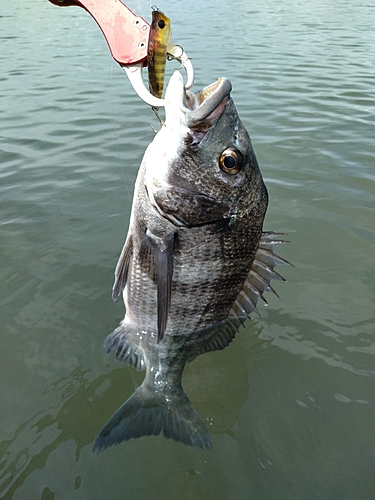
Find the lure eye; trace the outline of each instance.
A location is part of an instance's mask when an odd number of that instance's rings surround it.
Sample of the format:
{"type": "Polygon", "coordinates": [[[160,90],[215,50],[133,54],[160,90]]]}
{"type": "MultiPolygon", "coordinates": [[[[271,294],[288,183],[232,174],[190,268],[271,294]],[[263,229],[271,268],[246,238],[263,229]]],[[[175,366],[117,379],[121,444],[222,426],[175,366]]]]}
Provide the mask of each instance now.
{"type": "Polygon", "coordinates": [[[158,26],[161,30],[162,29],[165,27],[165,23],[164,20],[159,20],[158,22],[158,26]]]}
{"type": "Polygon", "coordinates": [[[228,148],[221,155],[219,161],[219,165],[221,169],[226,173],[230,175],[235,175],[241,170],[242,166],[242,156],[239,151],[234,149],[228,148]]]}

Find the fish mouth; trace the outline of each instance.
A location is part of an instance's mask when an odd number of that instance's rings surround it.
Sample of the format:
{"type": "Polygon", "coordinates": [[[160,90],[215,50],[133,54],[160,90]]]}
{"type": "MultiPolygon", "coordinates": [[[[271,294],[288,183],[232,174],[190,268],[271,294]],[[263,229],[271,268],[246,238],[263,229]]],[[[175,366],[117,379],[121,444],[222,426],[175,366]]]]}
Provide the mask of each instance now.
{"type": "Polygon", "coordinates": [[[218,80],[195,93],[185,90],[182,75],[177,69],[170,79],[165,96],[166,126],[176,130],[176,126],[190,129],[191,132],[198,137],[203,137],[221,115],[227,102],[230,98],[230,93],[232,89],[232,83],[226,78],[218,78],[218,80]]]}
{"type": "Polygon", "coordinates": [[[196,93],[186,92],[185,105],[188,110],[186,114],[186,124],[190,129],[202,131],[211,127],[217,120],[220,116],[226,104],[229,99],[232,88],[231,82],[226,78],[218,78],[217,82],[212,83],[196,93]]]}

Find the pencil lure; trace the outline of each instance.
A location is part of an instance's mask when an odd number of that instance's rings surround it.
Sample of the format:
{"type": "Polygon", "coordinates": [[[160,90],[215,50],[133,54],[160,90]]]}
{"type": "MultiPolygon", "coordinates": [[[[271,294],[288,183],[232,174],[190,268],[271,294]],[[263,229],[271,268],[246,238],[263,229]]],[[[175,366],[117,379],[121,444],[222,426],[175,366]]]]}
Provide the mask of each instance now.
{"type": "Polygon", "coordinates": [[[149,88],[151,93],[158,98],[162,98],[164,83],[164,78],[167,55],[167,44],[171,37],[171,32],[170,19],[159,10],[155,9],[152,13],[152,21],[150,29],[148,48],[148,66],[149,88]]]}

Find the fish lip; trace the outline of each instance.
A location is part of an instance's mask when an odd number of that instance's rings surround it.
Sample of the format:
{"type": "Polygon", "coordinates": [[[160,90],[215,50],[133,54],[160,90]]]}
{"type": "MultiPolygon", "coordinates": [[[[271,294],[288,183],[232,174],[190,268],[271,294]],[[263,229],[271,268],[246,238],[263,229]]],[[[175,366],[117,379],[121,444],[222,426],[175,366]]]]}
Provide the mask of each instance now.
{"type": "Polygon", "coordinates": [[[176,70],[172,75],[168,84],[165,95],[165,123],[166,129],[173,135],[185,135],[188,131],[193,137],[195,142],[199,142],[221,115],[227,102],[230,100],[230,94],[232,87],[231,82],[226,78],[220,78],[215,82],[195,93],[185,90],[183,78],[179,70],[176,70]]]}
{"type": "Polygon", "coordinates": [[[230,93],[232,89],[232,85],[229,79],[222,77],[215,82],[207,86],[200,91],[195,93],[189,92],[185,92],[185,101],[184,103],[187,110],[186,115],[186,125],[191,129],[201,129],[202,125],[210,126],[217,121],[221,114],[227,101],[230,99],[230,93]]]}

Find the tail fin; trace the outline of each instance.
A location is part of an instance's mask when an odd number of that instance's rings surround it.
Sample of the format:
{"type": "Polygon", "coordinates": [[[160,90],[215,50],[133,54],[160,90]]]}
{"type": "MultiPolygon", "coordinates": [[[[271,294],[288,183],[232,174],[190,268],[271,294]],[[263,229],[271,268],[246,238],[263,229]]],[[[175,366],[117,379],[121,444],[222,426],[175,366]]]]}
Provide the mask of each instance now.
{"type": "Polygon", "coordinates": [[[123,441],[149,435],[158,435],[163,431],[164,436],[181,442],[185,444],[203,449],[212,449],[211,440],[207,428],[198,414],[194,409],[181,387],[176,394],[165,396],[152,390],[143,383],[133,394],[114,414],[102,429],[94,444],[93,451],[99,451],[123,441]]]}

